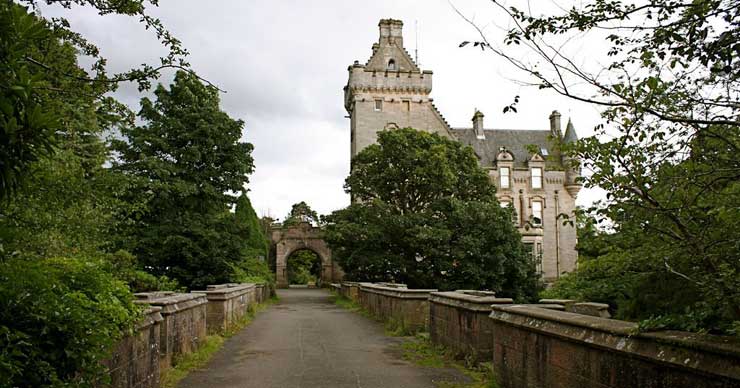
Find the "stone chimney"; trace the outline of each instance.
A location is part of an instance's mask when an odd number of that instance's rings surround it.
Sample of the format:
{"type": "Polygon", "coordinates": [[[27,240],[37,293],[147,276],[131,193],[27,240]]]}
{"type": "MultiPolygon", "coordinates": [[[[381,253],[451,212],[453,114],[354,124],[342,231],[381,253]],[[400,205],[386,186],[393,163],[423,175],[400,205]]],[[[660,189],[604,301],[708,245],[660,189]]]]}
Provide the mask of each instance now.
{"type": "Polygon", "coordinates": [[[403,22],[399,20],[391,19],[381,19],[379,23],[380,35],[380,45],[389,44],[394,44],[399,47],[403,47],[403,39],[402,32],[403,22]]]}
{"type": "Polygon", "coordinates": [[[561,114],[556,110],[554,110],[549,117],[550,123],[550,129],[552,136],[558,139],[562,139],[561,124],[561,114]]]}
{"type": "Polygon", "coordinates": [[[484,126],[483,122],[484,114],[476,109],[474,115],[472,119],[473,123],[473,128],[475,132],[477,139],[485,139],[484,126]]]}

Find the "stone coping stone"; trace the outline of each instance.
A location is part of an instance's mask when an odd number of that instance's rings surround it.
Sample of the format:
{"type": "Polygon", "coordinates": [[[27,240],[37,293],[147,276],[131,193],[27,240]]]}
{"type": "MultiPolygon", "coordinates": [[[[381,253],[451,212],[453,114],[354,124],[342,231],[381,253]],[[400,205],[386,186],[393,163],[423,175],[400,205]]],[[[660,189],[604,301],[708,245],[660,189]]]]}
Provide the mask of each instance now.
{"type": "Polygon", "coordinates": [[[609,305],[602,303],[586,302],[581,303],[575,303],[566,305],[566,311],[581,314],[595,316],[605,318],[609,318],[612,316],[609,312],[609,305]]]}
{"type": "Polygon", "coordinates": [[[490,292],[489,296],[478,296],[467,293],[463,293],[459,291],[436,292],[432,292],[429,298],[431,302],[474,311],[483,312],[490,312],[492,304],[513,304],[513,299],[509,298],[496,298],[494,293],[490,292]]]}
{"type": "Polygon", "coordinates": [[[153,325],[163,321],[164,319],[161,314],[162,307],[157,306],[149,306],[144,310],[142,319],[136,323],[135,328],[137,331],[141,331],[153,325]]]}
{"type": "Polygon", "coordinates": [[[518,304],[521,306],[525,306],[543,309],[550,310],[562,311],[566,311],[566,307],[564,305],[560,304],[551,304],[541,303],[537,303],[535,304],[518,304]]]}
{"type": "Polygon", "coordinates": [[[497,305],[492,307],[490,318],[498,322],[555,337],[587,346],[602,348],[640,358],[671,365],[675,367],[697,370],[704,374],[724,376],[740,381],[740,338],[675,331],[662,331],[639,333],[637,323],[573,313],[543,309],[529,305],[497,305]]]}
{"type": "Polygon", "coordinates": [[[147,304],[153,306],[158,306],[162,308],[161,313],[163,315],[169,315],[181,311],[187,310],[207,303],[206,295],[197,293],[183,293],[161,292],[157,292],[153,293],[136,293],[135,296],[139,299],[134,302],[140,304],[147,304]]]}
{"type": "Polygon", "coordinates": [[[406,284],[387,282],[381,282],[377,283],[374,283],[380,286],[392,288],[403,289],[408,289],[407,285],[406,284]]]}
{"type": "Polygon", "coordinates": [[[568,299],[541,299],[537,302],[540,304],[555,304],[566,305],[573,304],[577,302],[576,300],[568,299]]]}
{"type": "Polygon", "coordinates": [[[364,291],[401,299],[428,299],[430,293],[438,291],[437,289],[418,289],[396,288],[383,286],[371,283],[361,283],[360,288],[364,291]]]}
{"type": "Polygon", "coordinates": [[[224,300],[231,299],[244,294],[258,287],[258,285],[251,283],[229,283],[231,284],[213,285],[214,286],[209,285],[205,291],[193,291],[190,293],[205,295],[209,301],[224,300]]]}
{"type": "Polygon", "coordinates": [[[343,281],[342,280],[341,285],[352,286],[358,286],[362,283],[359,282],[349,281],[343,281]]]}

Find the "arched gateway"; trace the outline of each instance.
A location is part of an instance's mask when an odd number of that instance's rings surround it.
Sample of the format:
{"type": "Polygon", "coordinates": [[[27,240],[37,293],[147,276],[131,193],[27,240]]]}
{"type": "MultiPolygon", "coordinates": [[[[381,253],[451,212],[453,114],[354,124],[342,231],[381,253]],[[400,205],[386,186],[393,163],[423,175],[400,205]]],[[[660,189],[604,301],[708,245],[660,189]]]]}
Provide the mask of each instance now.
{"type": "Polygon", "coordinates": [[[272,249],[275,253],[276,286],[280,288],[288,287],[287,266],[287,260],[294,252],[305,249],[310,250],[317,254],[321,261],[321,281],[324,285],[334,282],[340,282],[344,274],[340,267],[332,261],[331,251],[323,239],[321,228],[312,226],[310,223],[302,222],[293,226],[286,227],[282,226],[276,226],[272,228],[271,235],[272,249]]]}

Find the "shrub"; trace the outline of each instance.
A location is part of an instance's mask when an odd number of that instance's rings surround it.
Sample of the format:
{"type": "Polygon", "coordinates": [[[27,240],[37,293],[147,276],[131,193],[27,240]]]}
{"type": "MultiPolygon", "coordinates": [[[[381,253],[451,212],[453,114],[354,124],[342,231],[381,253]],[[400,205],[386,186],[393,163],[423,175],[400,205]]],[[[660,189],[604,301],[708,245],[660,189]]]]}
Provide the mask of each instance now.
{"type": "Polygon", "coordinates": [[[97,381],[105,380],[104,369],[101,363],[108,355],[111,348],[131,327],[140,316],[139,309],[133,302],[132,294],[126,285],[102,269],[102,265],[82,258],[55,258],[36,261],[13,259],[0,263],[0,386],[67,387],[90,387],[97,381]]]}

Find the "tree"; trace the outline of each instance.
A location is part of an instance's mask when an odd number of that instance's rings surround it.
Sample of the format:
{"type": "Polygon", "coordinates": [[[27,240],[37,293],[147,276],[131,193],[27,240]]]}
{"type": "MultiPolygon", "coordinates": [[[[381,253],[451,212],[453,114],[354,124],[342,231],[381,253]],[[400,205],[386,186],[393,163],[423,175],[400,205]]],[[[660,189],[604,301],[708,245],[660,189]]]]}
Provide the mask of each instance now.
{"type": "Polygon", "coordinates": [[[237,202],[235,214],[235,220],[239,228],[242,247],[241,256],[241,260],[232,265],[233,274],[231,276],[231,281],[244,282],[265,282],[273,284],[274,280],[273,272],[269,268],[268,264],[269,252],[269,241],[265,235],[261,222],[253,208],[246,192],[243,192],[237,202]]]}
{"type": "Polygon", "coordinates": [[[302,222],[306,222],[312,224],[310,225],[318,226],[322,224],[322,221],[319,215],[306,203],[306,202],[302,201],[293,205],[290,212],[282,223],[284,227],[291,226],[295,225],[302,222]]]}
{"type": "Polygon", "coordinates": [[[495,189],[478,163],[472,150],[455,141],[435,135],[407,128],[398,130],[379,132],[377,144],[367,147],[352,160],[352,169],[344,188],[356,199],[349,207],[335,212],[328,217],[325,238],[332,249],[333,255],[351,279],[369,281],[399,281],[414,287],[453,289],[462,288],[495,290],[499,295],[525,299],[534,297],[538,287],[534,263],[523,247],[521,237],[511,221],[510,210],[502,208],[495,197],[495,189]]]}
{"type": "Polygon", "coordinates": [[[231,264],[241,260],[243,251],[242,232],[229,209],[235,204],[237,197],[229,193],[242,191],[253,168],[251,143],[240,142],[243,121],[232,119],[220,109],[217,89],[205,85],[195,76],[186,72],[178,72],[169,90],[160,85],[155,91],[156,101],[144,98],[139,116],[147,124],[121,130],[126,139],[113,142],[115,149],[120,152],[120,161],[115,163],[115,168],[133,180],[132,190],[125,196],[131,200],[145,199],[146,207],[131,228],[132,242],[131,250],[154,274],[171,276],[189,287],[203,287],[208,284],[228,281],[232,272],[231,264]]]}
{"type": "Polygon", "coordinates": [[[146,13],[144,0],[107,1],[78,0],[55,2],[67,8],[75,6],[92,6],[102,14],[118,14],[138,17],[147,29],[154,30],[159,40],[169,51],[158,66],[145,64],[140,67],[109,76],[106,71],[106,60],[100,56],[98,48],[89,42],[80,34],[69,29],[69,24],[63,17],[48,21],[30,11],[35,11],[38,2],[34,0],[21,0],[27,7],[5,0],[0,2],[0,200],[10,196],[28,174],[28,169],[31,164],[54,153],[57,142],[67,128],[62,112],[57,111],[58,103],[84,96],[91,97],[98,102],[114,106],[119,112],[128,113],[126,108],[106,95],[123,82],[137,82],[141,91],[149,88],[152,79],[158,78],[164,69],[175,68],[191,71],[186,60],[187,52],[178,40],[167,31],[159,20],[146,13]],[[62,60],[57,54],[62,51],[79,54],[93,60],[92,76],[76,64],[75,58],[62,60]]]}
{"type": "Polygon", "coordinates": [[[614,235],[596,235],[597,239],[619,242],[620,250],[608,250],[570,276],[566,284],[574,293],[588,294],[597,289],[613,289],[612,284],[619,283],[619,291],[602,296],[618,308],[619,316],[643,320],[644,325],[694,330],[740,332],[740,248],[736,243],[740,211],[736,204],[740,166],[738,162],[740,114],[740,60],[736,54],[740,44],[740,8],[735,0],[648,0],[635,3],[595,0],[561,13],[540,16],[494,1],[494,6],[512,21],[512,28],[501,38],[507,49],[496,46],[483,34],[476,45],[500,56],[533,78],[536,86],[601,108],[604,121],[596,127],[596,136],[583,139],[566,151],[582,159],[585,169],[594,172],[583,179],[586,187],[600,187],[607,191],[607,201],[590,209],[600,223],[605,220],[613,225],[614,235]],[[587,34],[604,34],[609,44],[601,56],[591,54],[604,66],[586,67],[568,49],[568,43],[587,34]],[[538,56],[539,64],[516,57],[517,45],[538,56]]]}

